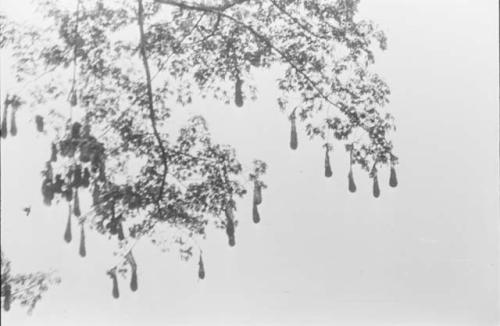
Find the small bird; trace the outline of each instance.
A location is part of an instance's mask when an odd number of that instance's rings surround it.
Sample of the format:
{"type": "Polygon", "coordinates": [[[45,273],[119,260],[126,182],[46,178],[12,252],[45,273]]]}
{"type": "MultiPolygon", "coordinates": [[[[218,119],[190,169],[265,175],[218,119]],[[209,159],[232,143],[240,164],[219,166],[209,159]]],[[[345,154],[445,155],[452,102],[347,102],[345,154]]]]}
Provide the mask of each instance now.
{"type": "Polygon", "coordinates": [[[28,207],[24,207],[23,210],[26,214],[26,216],[29,216],[31,212],[31,206],[26,206],[28,207]]]}

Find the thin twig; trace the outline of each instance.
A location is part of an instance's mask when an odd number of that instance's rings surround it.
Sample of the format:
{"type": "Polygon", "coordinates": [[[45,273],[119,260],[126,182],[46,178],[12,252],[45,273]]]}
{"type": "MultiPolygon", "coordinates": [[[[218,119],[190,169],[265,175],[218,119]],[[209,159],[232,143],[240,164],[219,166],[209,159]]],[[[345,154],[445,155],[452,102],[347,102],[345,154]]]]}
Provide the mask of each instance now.
{"type": "Polygon", "coordinates": [[[325,40],[328,40],[328,38],[324,36],[318,34],[314,32],[303,24],[301,22],[282,7],[275,2],[277,1],[271,0],[270,1],[277,9],[288,17],[296,24],[302,29],[312,36],[325,40]]]}
{"type": "Polygon", "coordinates": [[[224,4],[216,6],[216,5],[211,6],[209,5],[194,4],[190,4],[173,0],[156,0],[156,2],[166,4],[173,5],[178,7],[182,9],[194,10],[198,10],[210,12],[217,11],[224,11],[236,5],[249,1],[250,0],[235,0],[231,2],[224,4]]]}

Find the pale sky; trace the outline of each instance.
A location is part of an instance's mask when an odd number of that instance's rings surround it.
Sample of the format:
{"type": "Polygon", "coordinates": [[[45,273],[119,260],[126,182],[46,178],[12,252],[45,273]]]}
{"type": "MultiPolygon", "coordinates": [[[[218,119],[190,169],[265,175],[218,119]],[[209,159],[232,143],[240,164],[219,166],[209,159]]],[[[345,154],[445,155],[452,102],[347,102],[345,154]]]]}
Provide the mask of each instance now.
{"type": "MultiPolygon", "coordinates": [[[[18,137],[2,140],[2,247],[12,261],[14,270],[20,272],[55,269],[64,281],[48,291],[31,316],[16,306],[0,317],[3,325],[396,325],[497,325],[499,321],[498,245],[499,227],[499,181],[498,2],[493,0],[362,0],[362,15],[375,21],[388,35],[388,50],[378,54],[376,69],[389,83],[392,93],[389,108],[395,116],[398,129],[394,138],[395,148],[401,163],[398,167],[399,188],[389,188],[387,170],[380,176],[382,196],[378,199],[372,198],[370,181],[365,173],[357,172],[358,193],[352,194],[347,191],[348,158],[340,147],[333,155],[333,179],[323,177],[323,151],[320,143],[308,141],[303,133],[299,133],[299,150],[291,151],[288,146],[289,122],[276,105],[277,92],[273,74],[258,74],[259,98],[240,109],[215,102],[196,102],[185,111],[204,114],[215,138],[236,148],[243,162],[259,157],[269,165],[260,213],[263,221],[257,225],[252,224],[250,197],[239,203],[236,247],[229,248],[224,231],[210,232],[203,246],[207,279],[198,281],[196,261],[182,263],[175,252],[164,254],[145,242],[138,245],[134,253],[139,267],[139,290],[133,293],[128,290],[128,280],[120,279],[121,298],[116,300],[111,297],[111,281],[104,273],[113,263],[111,245],[101,236],[87,234],[87,258],[78,257],[77,227],[74,222],[74,241],[68,246],[63,240],[67,206],[45,208],[40,192],[40,172],[48,155],[49,139],[36,134],[32,125],[20,128],[18,137]],[[32,214],[26,218],[21,208],[32,204],[32,214]]],[[[25,12],[27,0],[2,0],[2,9],[17,15],[25,12]]],[[[19,119],[29,118],[20,111],[19,119]]]]}

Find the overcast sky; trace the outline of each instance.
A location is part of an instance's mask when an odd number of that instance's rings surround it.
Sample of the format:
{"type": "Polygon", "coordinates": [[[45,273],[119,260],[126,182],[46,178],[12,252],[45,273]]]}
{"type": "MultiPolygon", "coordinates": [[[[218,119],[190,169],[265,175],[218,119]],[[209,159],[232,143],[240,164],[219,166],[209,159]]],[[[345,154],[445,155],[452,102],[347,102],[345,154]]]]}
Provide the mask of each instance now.
{"type": "MultiPolygon", "coordinates": [[[[365,173],[357,173],[358,193],[347,192],[348,159],[341,149],[333,154],[333,179],[323,177],[323,150],[320,143],[307,141],[304,134],[299,134],[299,150],[291,151],[288,146],[289,122],[277,109],[275,80],[271,74],[259,74],[259,98],[240,109],[213,102],[196,102],[189,109],[191,113],[203,112],[217,141],[234,145],[243,160],[261,158],[269,164],[259,226],[251,223],[251,200],[241,201],[238,213],[237,246],[229,248],[224,232],[211,232],[204,246],[207,279],[198,282],[196,262],[181,262],[176,253],[163,254],[146,243],[140,243],[134,251],[139,269],[139,292],[127,291],[128,280],[120,279],[121,297],[115,301],[111,295],[111,283],[104,271],[112,265],[110,244],[100,236],[87,234],[87,258],[78,257],[78,240],[68,245],[63,241],[67,207],[45,208],[40,192],[40,171],[48,156],[49,140],[36,134],[33,127],[21,128],[17,137],[2,141],[2,247],[12,261],[16,272],[56,269],[64,282],[50,289],[31,316],[16,306],[1,318],[6,325],[346,325],[498,325],[498,295],[499,168],[498,15],[498,1],[491,0],[362,0],[362,15],[375,21],[386,32],[389,42],[388,51],[378,54],[376,67],[392,89],[390,108],[396,117],[398,130],[393,141],[401,164],[397,167],[400,185],[397,189],[388,188],[388,171],[381,171],[382,196],[378,199],[372,199],[370,181],[365,173]],[[27,218],[20,208],[32,204],[32,214],[27,218]]],[[[12,14],[26,15],[26,0],[2,0],[2,8],[12,14]]]]}

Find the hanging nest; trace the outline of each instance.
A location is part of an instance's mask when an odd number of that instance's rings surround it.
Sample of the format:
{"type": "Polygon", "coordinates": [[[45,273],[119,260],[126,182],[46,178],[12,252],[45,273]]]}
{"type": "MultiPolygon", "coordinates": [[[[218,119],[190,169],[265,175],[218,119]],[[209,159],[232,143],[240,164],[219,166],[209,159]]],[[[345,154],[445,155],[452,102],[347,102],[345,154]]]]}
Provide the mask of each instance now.
{"type": "Polygon", "coordinates": [[[21,105],[21,99],[16,95],[10,96],[8,94],[4,102],[3,121],[2,119],[0,130],[2,138],[6,138],[8,133],[8,127],[7,122],[8,108],[11,107],[10,124],[10,133],[13,137],[17,135],[17,131],[16,114],[17,110],[21,105]]]}
{"type": "Polygon", "coordinates": [[[111,235],[117,235],[120,241],[125,239],[125,237],[123,227],[121,220],[122,220],[122,216],[120,215],[117,217],[112,217],[108,223],[107,223],[106,227],[109,231],[111,235]]]}
{"type": "Polygon", "coordinates": [[[389,185],[394,188],[395,187],[397,187],[398,183],[398,181],[395,168],[394,166],[391,166],[390,173],[389,185]]]}
{"type": "Polygon", "coordinates": [[[290,147],[292,150],[296,150],[298,147],[298,138],[297,133],[296,122],[295,109],[290,116],[289,118],[291,123],[290,143],[290,147]]]}
{"type": "Polygon", "coordinates": [[[106,227],[111,235],[117,235],[119,231],[118,220],[117,222],[116,218],[111,218],[111,220],[107,223],[106,227]]]}
{"type": "Polygon", "coordinates": [[[205,277],[205,270],[203,261],[201,253],[200,255],[198,265],[198,275],[199,279],[204,279],[205,277]]]}
{"type": "Polygon", "coordinates": [[[41,133],[42,132],[44,131],[44,120],[42,116],[38,115],[36,115],[35,118],[36,127],[37,131],[41,133]]]}
{"type": "Polygon", "coordinates": [[[11,136],[16,136],[17,134],[18,128],[17,130],[16,115],[17,109],[18,108],[14,107],[13,108],[11,111],[11,119],[10,132],[11,136]]]}
{"type": "Polygon", "coordinates": [[[240,78],[238,74],[236,77],[235,88],[235,103],[237,107],[242,107],[243,105],[243,95],[242,88],[243,82],[240,78]]]}
{"type": "Polygon", "coordinates": [[[80,138],[80,134],[82,126],[79,122],[74,122],[71,129],[71,138],[74,139],[78,139],[80,138]]]}
{"type": "Polygon", "coordinates": [[[52,143],[51,148],[51,156],[50,161],[52,162],[56,162],[57,160],[57,148],[56,144],[52,143]]]}
{"type": "Polygon", "coordinates": [[[81,183],[81,186],[85,188],[88,188],[90,184],[90,172],[88,168],[86,167],[83,172],[81,183]]]}
{"type": "Polygon", "coordinates": [[[260,213],[259,215],[257,204],[254,203],[253,206],[252,214],[253,218],[253,222],[257,224],[258,223],[260,222],[260,213]]]}
{"type": "Polygon", "coordinates": [[[8,100],[5,100],[4,105],[3,115],[2,118],[0,131],[1,135],[2,138],[6,138],[8,134],[8,129],[7,118],[9,102],[8,100]]]}
{"type": "Polygon", "coordinates": [[[138,288],[137,266],[137,265],[133,256],[132,251],[129,251],[129,252],[126,257],[131,269],[131,276],[130,285],[130,289],[135,292],[138,288]]]}
{"type": "Polygon", "coordinates": [[[85,140],[80,146],[80,151],[79,160],[83,163],[87,163],[91,161],[92,155],[91,157],[92,144],[87,140],[85,140]]]}
{"type": "Polygon", "coordinates": [[[54,197],[54,187],[52,183],[52,180],[47,177],[43,180],[42,185],[42,190],[43,200],[45,205],[50,206],[54,197]]]}
{"type": "Polygon", "coordinates": [[[52,166],[49,160],[48,162],[47,160],[46,164],[46,168],[44,172],[47,179],[52,180],[53,176],[53,171],[52,166]]]}
{"type": "Polygon", "coordinates": [[[116,272],[116,268],[111,269],[113,270],[108,271],[108,274],[111,279],[112,279],[112,294],[113,298],[118,299],[119,297],[119,292],[117,276],[116,272]]]}
{"type": "Polygon", "coordinates": [[[130,289],[135,292],[138,288],[138,284],[137,271],[136,269],[132,269],[131,279],[130,284],[130,289]]]}
{"type": "Polygon", "coordinates": [[[255,180],[254,183],[254,195],[253,200],[254,204],[259,205],[262,203],[262,191],[261,186],[257,180],[255,180]]]}
{"type": "Polygon", "coordinates": [[[373,177],[373,195],[376,199],[377,198],[380,196],[380,189],[378,179],[378,177],[376,173],[373,177]]]}
{"type": "Polygon", "coordinates": [[[76,217],[79,217],[81,214],[79,198],[78,189],[75,188],[74,197],[74,199],[73,212],[76,217]]]}
{"type": "Polygon", "coordinates": [[[73,179],[72,186],[76,188],[75,189],[81,186],[82,184],[82,169],[80,165],[78,164],[73,167],[73,179]]]}
{"type": "Polygon", "coordinates": [[[71,186],[67,184],[66,183],[65,188],[62,192],[63,197],[65,198],[67,202],[71,202],[73,198],[73,190],[71,186]]]}
{"type": "Polygon", "coordinates": [[[255,223],[259,223],[260,221],[260,215],[258,211],[258,207],[256,207],[262,203],[262,187],[260,183],[256,180],[254,182],[254,187],[253,206],[252,215],[254,224],[255,223]]]}
{"type": "Polygon", "coordinates": [[[64,237],[65,242],[70,243],[72,239],[71,224],[71,205],[69,205],[69,211],[65,230],[64,237]]]}
{"type": "Polygon", "coordinates": [[[6,311],[6,312],[10,310],[12,295],[11,286],[7,281],[4,286],[4,305],[3,303],[4,311],[6,311]]]}
{"type": "Polygon", "coordinates": [[[52,188],[54,193],[57,194],[62,194],[62,190],[64,183],[64,182],[61,175],[60,174],[56,174],[55,179],[55,183],[54,181],[53,186],[52,188]]]}
{"type": "Polygon", "coordinates": [[[234,217],[233,208],[231,205],[227,205],[225,210],[226,220],[225,227],[226,225],[226,233],[228,237],[228,243],[232,248],[235,244],[235,234],[234,217]]]}
{"type": "Polygon", "coordinates": [[[348,174],[348,187],[350,192],[352,193],[356,192],[356,186],[353,175],[352,167],[351,167],[348,174]]]}
{"type": "Polygon", "coordinates": [[[84,225],[85,224],[81,223],[80,234],[80,241],[79,250],[79,254],[81,257],[85,257],[86,255],[86,251],[85,236],[84,225]]]}
{"type": "Polygon", "coordinates": [[[76,106],[78,101],[77,99],[77,95],[76,90],[73,89],[71,92],[70,97],[70,104],[73,108],[74,107],[76,106]]]}
{"type": "Polygon", "coordinates": [[[329,150],[329,145],[327,145],[326,148],[325,152],[324,173],[326,178],[332,177],[332,175],[333,175],[330,161],[329,150]]]}
{"type": "Polygon", "coordinates": [[[118,227],[118,238],[120,241],[125,239],[123,225],[121,222],[119,222],[118,227]]]}

